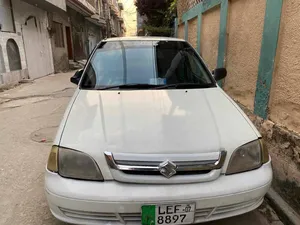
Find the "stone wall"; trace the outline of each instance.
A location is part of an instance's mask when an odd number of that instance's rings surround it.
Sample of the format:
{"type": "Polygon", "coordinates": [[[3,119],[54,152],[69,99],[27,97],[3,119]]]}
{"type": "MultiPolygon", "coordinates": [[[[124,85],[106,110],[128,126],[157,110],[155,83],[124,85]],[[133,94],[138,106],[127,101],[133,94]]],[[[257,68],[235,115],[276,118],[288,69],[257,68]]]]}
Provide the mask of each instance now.
{"type": "Polygon", "coordinates": [[[181,18],[183,14],[183,13],[187,11],[193,7],[197,4],[203,1],[204,0],[178,0],[177,3],[177,10],[178,8],[177,13],[178,13],[179,23],[181,23],[181,18]]]}
{"type": "Polygon", "coordinates": [[[273,171],[274,175],[273,180],[273,187],[281,196],[285,198],[292,207],[300,214],[300,135],[277,124],[269,120],[265,120],[255,115],[246,107],[239,103],[240,106],[248,116],[263,136],[265,144],[269,151],[272,161],[273,171]]]}

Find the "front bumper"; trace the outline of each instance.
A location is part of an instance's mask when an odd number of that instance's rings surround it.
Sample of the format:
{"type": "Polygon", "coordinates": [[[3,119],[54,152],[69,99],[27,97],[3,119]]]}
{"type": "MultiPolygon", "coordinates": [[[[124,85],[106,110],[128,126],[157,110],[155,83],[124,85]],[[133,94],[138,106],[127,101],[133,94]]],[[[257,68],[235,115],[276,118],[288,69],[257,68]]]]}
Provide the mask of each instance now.
{"type": "Polygon", "coordinates": [[[65,222],[75,224],[87,224],[91,225],[98,224],[141,224],[141,205],[173,203],[196,202],[195,223],[203,222],[220,219],[246,213],[256,208],[262,203],[263,199],[271,184],[272,178],[272,174],[271,161],[256,170],[229,176],[221,176],[216,180],[211,182],[188,184],[164,185],[153,185],[121,183],[113,181],[99,182],[82,181],[63,178],[57,174],[46,171],[45,182],[47,198],[51,212],[56,218],[65,222]]]}

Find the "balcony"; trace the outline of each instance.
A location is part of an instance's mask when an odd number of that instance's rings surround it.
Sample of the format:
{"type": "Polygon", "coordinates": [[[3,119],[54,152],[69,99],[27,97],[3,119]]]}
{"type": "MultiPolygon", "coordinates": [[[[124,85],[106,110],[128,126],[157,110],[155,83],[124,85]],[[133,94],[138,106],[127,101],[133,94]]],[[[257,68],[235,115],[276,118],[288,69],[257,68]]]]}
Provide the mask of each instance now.
{"type": "Polygon", "coordinates": [[[116,0],[108,0],[110,11],[113,16],[119,17],[119,13],[118,4],[116,0]]]}
{"type": "Polygon", "coordinates": [[[86,0],[89,4],[95,8],[96,8],[96,4],[95,0],[86,0]]]}
{"type": "Polygon", "coordinates": [[[78,12],[79,12],[84,15],[87,16],[93,15],[97,13],[95,7],[88,2],[92,0],[67,0],[67,5],[71,8],[78,12]]]}
{"type": "Polygon", "coordinates": [[[100,17],[100,16],[99,14],[95,14],[90,17],[86,17],[86,19],[87,19],[91,22],[92,22],[97,25],[100,25],[102,27],[106,27],[106,22],[104,18],[100,17]]]}
{"type": "Polygon", "coordinates": [[[27,3],[38,7],[47,11],[52,12],[66,11],[66,1],[64,0],[22,0],[27,3]]]}

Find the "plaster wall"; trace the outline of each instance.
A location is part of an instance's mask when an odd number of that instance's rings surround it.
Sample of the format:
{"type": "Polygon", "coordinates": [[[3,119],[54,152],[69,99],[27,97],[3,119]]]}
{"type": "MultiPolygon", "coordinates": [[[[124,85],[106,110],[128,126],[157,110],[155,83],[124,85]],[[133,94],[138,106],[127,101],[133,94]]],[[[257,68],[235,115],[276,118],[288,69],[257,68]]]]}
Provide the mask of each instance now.
{"type": "Polygon", "coordinates": [[[300,133],[300,92],[299,85],[300,73],[299,75],[300,67],[300,32],[299,28],[300,20],[299,13],[300,15],[300,2],[297,0],[284,0],[283,4],[280,28],[280,32],[275,63],[275,70],[273,76],[272,86],[269,104],[269,116],[272,121],[297,132],[300,133]]]}
{"type": "Polygon", "coordinates": [[[228,75],[225,80],[224,89],[229,95],[252,111],[254,110],[254,102],[260,54],[266,4],[266,0],[231,0],[229,6],[227,29],[227,41],[226,66],[228,71],[228,75]]]}
{"type": "Polygon", "coordinates": [[[188,28],[189,30],[188,35],[189,33],[188,38],[188,40],[191,45],[196,49],[197,49],[197,25],[198,21],[197,17],[189,21],[188,28]]]}
{"type": "Polygon", "coordinates": [[[200,53],[203,58],[208,66],[210,70],[211,70],[215,69],[217,65],[218,45],[219,41],[220,13],[220,7],[218,6],[202,14],[202,19],[201,40],[201,48],[200,53]]]}

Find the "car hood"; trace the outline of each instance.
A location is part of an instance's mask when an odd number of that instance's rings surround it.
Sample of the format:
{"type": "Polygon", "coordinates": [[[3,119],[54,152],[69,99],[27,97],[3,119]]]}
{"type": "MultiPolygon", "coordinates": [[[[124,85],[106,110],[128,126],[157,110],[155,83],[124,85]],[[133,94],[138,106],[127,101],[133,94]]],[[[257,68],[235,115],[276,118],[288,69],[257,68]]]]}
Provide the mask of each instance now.
{"type": "Polygon", "coordinates": [[[126,153],[190,153],[213,152],[223,149],[231,151],[244,144],[258,138],[259,134],[240,109],[219,87],[215,88],[180,90],[126,90],[122,91],[110,90],[103,91],[91,90],[80,90],[65,122],[65,126],[60,139],[60,146],[83,151],[92,155],[99,153],[103,154],[104,151],[126,153]]]}

